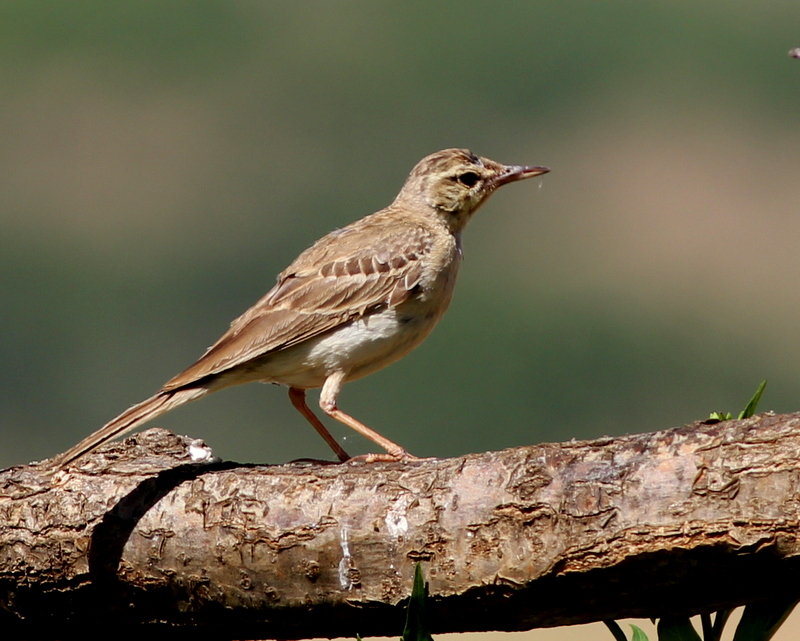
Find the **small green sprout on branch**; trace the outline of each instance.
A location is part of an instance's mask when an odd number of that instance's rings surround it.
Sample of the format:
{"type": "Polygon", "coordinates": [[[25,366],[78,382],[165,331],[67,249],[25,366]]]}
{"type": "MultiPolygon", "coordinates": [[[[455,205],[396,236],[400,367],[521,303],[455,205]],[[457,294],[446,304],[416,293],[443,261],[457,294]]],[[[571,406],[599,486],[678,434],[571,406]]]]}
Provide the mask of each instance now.
{"type": "MultiPolygon", "coordinates": [[[[767,383],[767,380],[763,380],[753,396],[742,411],[738,414],[738,420],[746,419],[751,417],[755,414],[757,406],[767,383]]],[[[729,412],[725,413],[717,412],[712,412],[709,417],[708,421],[723,421],[732,419],[732,414],[729,412]]]]}
{"type": "Polygon", "coordinates": [[[407,614],[405,626],[402,637],[402,641],[433,641],[427,624],[426,607],[426,601],[428,594],[428,584],[424,581],[420,562],[417,562],[415,569],[415,573],[412,591],[407,610],[407,614]]]}
{"type": "MultiPolygon", "coordinates": [[[[415,573],[412,591],[407,608],[406,621],[404,630],[400,641],[434,641],[427,624],[426,601],[428,594],[428,585],[424,580],[420,562],[415,565],[415,573]]],[[[363,641],[361,637],[357,634],[356,641],[363,641]]]]}

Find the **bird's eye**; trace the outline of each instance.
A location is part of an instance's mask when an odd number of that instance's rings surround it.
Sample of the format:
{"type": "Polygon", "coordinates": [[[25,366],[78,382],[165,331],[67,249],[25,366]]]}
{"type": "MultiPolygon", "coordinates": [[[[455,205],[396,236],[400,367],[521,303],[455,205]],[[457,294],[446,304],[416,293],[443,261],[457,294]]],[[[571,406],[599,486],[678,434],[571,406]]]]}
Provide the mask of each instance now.
{"type": "Polygon", "coordinates": [[[481,178],[474,172],[465,172],[457,177],[458,182],[464,185],[469,187],[473,187],[481,178]]]}

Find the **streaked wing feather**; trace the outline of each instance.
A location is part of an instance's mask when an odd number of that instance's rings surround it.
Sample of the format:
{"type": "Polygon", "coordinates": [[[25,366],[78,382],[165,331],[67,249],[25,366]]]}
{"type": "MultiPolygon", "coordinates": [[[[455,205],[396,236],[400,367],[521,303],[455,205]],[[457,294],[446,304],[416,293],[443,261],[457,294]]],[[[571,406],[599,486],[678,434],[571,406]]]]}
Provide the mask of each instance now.
{"type": "Polygon", "coordinates": [[[169,381],[163,389],[167,391],[179,388],[211,375],[217,374],[242,364],[276,349],[285,348],[335,327],[345,320],[332,315],[309,314],[283,309],[274,309],[269,313],[254,317],[243,331],[227,333],[204,354],[197,362],[169,381]]]}
{"type": "Polygon", "coordinates": [[[401,234],[386,233],[379,251],[375,251],[374,242],[359,242],[358,234],[346,228],[327,237],[304,252],[279,276],[278,283],[262,299],[233,322],[227,332],[195,363],[163,386],[165,391],[176,389],[240,365],[271,352],[286,348],[323,333],[351,320],[383,306],[394,307],[404,302],[419,283],[423,272],[420,258],[429,251],[431,240],[429,232],[423,228],[408,228],[401,234]]]}

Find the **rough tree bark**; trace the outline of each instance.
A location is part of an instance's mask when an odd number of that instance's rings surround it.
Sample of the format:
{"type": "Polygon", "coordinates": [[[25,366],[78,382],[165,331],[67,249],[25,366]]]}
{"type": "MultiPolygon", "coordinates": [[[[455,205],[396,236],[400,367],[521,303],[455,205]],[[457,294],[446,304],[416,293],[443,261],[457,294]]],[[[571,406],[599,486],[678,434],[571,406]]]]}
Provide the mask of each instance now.
{"type": "Polygon", "coordinates": [[[387,464],[247,466],[230,463],[195,464],[188,462],[187,439],[156,428],[107,447],[66,472],[47,477],[40,466],[22,466],[0,472],[0,628],[9,636],[52,638],[126,635],[179,638],[207,634],[220,638],[289,638],[400,634],[404,612],[396,606],[408,597],[415,561],[421,561],[431,589],[430,614],[434,631],[520,630],[614,618],[696,613],[800,592],[797,576],[800,545],[800,413],[683,427],[650,434],[526,447],[443,460],[387,464]]]}

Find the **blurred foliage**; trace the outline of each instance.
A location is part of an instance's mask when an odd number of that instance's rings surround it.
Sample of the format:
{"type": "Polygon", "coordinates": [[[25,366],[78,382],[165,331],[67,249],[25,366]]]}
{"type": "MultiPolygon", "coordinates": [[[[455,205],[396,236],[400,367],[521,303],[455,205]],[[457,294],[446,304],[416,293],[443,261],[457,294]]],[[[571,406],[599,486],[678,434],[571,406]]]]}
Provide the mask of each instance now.
{"type": "MultiPolygon", "coordinates": [[[[773,638],[797,605],[797,600],[794,596],[744,606],[732,637],[733,641],[769,641],[773,638]]],[[[721,641],[723,636],[730,637],[725,627],[732,612],[731,610],[723,610],[712,615],[708,614],[701,615],[702,637],[693,626],[690,617],[664,617],[657,620],[657,641],[721,641]]],[[[615,621],[604,622],[616,641],[629,641],[620,625],[615,621]]],[[[647,634],[638,626],[631,624],[632,633],[630,641],[649,641],[647,634]]],[[[791,638],[792,630],[786,630],[787,638],[791,638]]]]}
{"type": "MultiPolygon", "coordinates": [[[[170,2],[5,3],[0,9],[0,292],[0,466],[53,455],[147,395],[188,364],[272,284],[275,274],[318,236],[389,203],[411,167],[424,155],[445,146],[464,146],[503,162],[545,164],[554,169],[544,180],[507,187],[482,210],[465,235],[466,259],[452,308],[430,339],[416,352],[385,371],[345,387],[340,405],[418,455],[450,455],[542,441],[659,429],[703,417],[708,407],[732,406],[761,378],[770,378],[770,410],[795,411],[800,362],[796,243],[800,64],[785,54],[797,42],[798,3],[456,2],[170,2]]],[[[253,385],[221,393],[166,416],[156,424],[204,438],[224,457],[269,462],[328,453],[280,391],[253,385]]],[[[370,446],[348,442],[354,453],[370,446]]]]}

